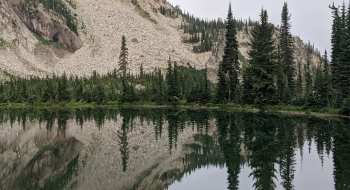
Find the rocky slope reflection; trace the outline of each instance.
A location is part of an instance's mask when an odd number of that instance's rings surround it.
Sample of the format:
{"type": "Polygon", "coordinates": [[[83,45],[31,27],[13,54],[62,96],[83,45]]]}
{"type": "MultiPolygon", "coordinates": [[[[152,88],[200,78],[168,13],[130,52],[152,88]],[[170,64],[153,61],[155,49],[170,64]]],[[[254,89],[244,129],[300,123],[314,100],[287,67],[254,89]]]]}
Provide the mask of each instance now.
{"type": "Polygon", "coordinates": [[[228,189],[238,189],[240,184],[239,175],[243,166],[251,168],[250,176],[256,189],[274,189],[278,186],[284,189],[295,189],[294,179],[297,153],[302,157],[306,154],[301,147],[305,145],[311,147],[311,143],[315,143],[321,166],[324,162],[326,156],[332,156],[334,167],[334,189],[347,189],[350,184],[350,168],[347,163],[350,153],[350,122],[346,119],[325,119],[294,116],[270,115],[234,112],[156,109],[102,109],[64,110],[0,110],[0,189],[30,189],[51,188],[95,189],[99,188],[108,189],[163,189],[178,180],[200,168],[211,166],[226,167],[228,174],[228,189]],[[47,150],[47,146],[53,146],[46,151],[40,150],[47,150]]]}
{"type": "Polygon", "coordinates": [[[46,146],[39,150],[31,161],[27,165],[22,171],[20,175],[15,179],[10,188],[11,189],[49,189],[53,190],[56,189],[60,189],[65,186],[77,171],[78,169],[78,163],[79,153],[83,148],[83,144],[79,141],[73,137],[66,140],[57,142],[54,146],[46,146]]]}

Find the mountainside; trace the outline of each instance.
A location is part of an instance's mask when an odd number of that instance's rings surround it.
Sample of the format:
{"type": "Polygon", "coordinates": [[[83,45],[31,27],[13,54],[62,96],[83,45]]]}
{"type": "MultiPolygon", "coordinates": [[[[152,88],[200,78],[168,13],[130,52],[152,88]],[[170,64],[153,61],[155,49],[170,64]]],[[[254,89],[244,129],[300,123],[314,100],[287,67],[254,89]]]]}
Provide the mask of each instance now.
{"type": "MultiPolygon", "coordinates": [[[[169,58],[176,61],[182,66],[188,63],[197,68],[204,68],[207,64],[210,79],[216,78],[216,71],[223,52],[224,45],[223,34],[212,52],[198,53],[193,53],[193,46],[182,42],[186,35],[180,27],[184,17],[178,11],[176,16],[166,16],[160,12],[161,8],[179,11],[164,0],[139,0],[137,4],[127,0],[64,0],[52,1],[34,0],[29,2],[24,0],[1,0],[0,17],[0,36],[1,40],[0,47],[0,70],[13,74],[22,76],[31,75],[37,75],[41,76],[66,73],[80,76],[89,75],[95,70],[100,73],[106,73],[118,67],[118,60],[122,35],[126,36],[129,51],[130,71],[134,73],[138,72],[141,64],[146,72],[151,71],[158,67],[165,69],[169,58]]],[[[244,30],[238,32],[239,49],[244,58],[240,58],[242,63],[249,59],[247,54],[248,44],[251,38],[249,31],[253,27],[249,27],[248,32],[244,30]]],[[[307,57],[306,47],[300,38],[294,36],[295,54],[296,62],[305,64],[307,57]]],[[[319,56],[311,53],[311,65],[315,68],[320,60],[319,56]]]]}

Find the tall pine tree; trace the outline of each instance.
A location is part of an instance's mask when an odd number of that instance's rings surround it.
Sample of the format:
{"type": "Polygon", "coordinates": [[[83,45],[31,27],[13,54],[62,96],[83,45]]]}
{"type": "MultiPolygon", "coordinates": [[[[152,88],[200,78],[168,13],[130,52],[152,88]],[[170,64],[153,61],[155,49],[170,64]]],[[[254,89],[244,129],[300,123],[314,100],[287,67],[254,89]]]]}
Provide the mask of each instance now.
{"type": "Polygon", "coordinates": [[[239,83],[239,60],[238,56],[239,54],[238,47],[238,43],[236,37],[237,32],[236,23],[233,17],[231,6],[230,2],[228,13],[226,29],[226,40],[224,52],[223,59],[219,66],[218,75],[218,87],[216,97],[218,103],[230,102],[234,101],[236,90],[239,83]]]}
{"type": "Polygon", "coordinates": [[[289,103],[291,98],[290,94],[293,94],[294,90],[294,82],[295,70],[294,54],[293,39],[290,31],[291,29],[290,19],[291,15],[289,14],[287,2],[285,2],[283,8],[281,16],[281,23],[279,40],[280,42],[280,53],[281,61],[284,67],[285,81],[284,86],[285,90],[284,95],[285,93],[284,100],[285,102],[289,103]]]}
{"type": "Polygon", "coordinates": [[[262,9],[260,16],[260,23],[256,26],[254,28],[251,33],[253,38],[250,44],[250,49],[248,53],[250,57],[249,63],[251,68],[252,81],[253,85],[253,89],[252,91],[254,99],[254,104],[262,111],[266,105],[274,102],[274,98],[276,94],[276,68],[277,68],[275,48],[274,45],[274,41],[272,38],[274,31],[274,26],[268,22],[268,15],[266,10],[262,9]]]}

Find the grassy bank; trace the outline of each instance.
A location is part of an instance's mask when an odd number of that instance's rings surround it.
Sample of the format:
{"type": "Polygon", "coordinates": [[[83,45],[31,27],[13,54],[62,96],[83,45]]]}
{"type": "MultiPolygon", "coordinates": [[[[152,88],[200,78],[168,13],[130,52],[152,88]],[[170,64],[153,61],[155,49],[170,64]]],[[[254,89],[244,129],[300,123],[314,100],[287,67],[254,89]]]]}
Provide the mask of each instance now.
{"type": "MultiPolygon", "coordinates": [[[[133,107],[137,106],[158,107],[173,107],[174,105],[170,103],[166,103],[159,105],[155,102],[140,102],[124,103],[117,101],[109,101],[102,105],[99,105],[94,102],[51,102],[21,103],[1,103],[0,108],[85,108],[108,107],[133,107]]],[[[329,108],[307,108],[299,106],[283,105],[277,105],[273,106],[267,106],[265,110],[267,112],[278,112],[294,114],[313,115],[318,115],[322,114],[324,115],[341,116],[341,109],[329,108]]],[[[193,103],[180,102],[175,106],[179,108],[200,109],[210,109],[233,110],[242,110],[254,112],[259,112],[253,105],[237,104],[215,104],[209,103],[202,105],[193,103]]]]}

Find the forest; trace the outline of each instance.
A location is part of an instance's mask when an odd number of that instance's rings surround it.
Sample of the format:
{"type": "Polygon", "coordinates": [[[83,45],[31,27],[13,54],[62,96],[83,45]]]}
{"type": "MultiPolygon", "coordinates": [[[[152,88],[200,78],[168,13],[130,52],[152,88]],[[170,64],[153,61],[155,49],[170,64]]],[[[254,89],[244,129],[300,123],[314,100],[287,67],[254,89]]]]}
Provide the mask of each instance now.
{"type": "MultiPolygon", "coordinates": [[[[350,13],[350,5],[347,9],[345,3],[341,6],[331,5],[330,9],[333,15],[331,60],[329,62],[326,50],[323,56],[309,44],[305,46],[308,54],[314,53],[323,58],[322,62],[315,71],[311,69],[310,59],[305,66],[295,62],[289,10],[286,2],[281,11],[281,22],[278,39],[272,37],[276,30],[276,26],[268,22],[268,12],[262,8],[260,15],[260,21],[234,19],[230,4],[226,21],[218,20],[210,21],[196,18],[188,13],[182,13],[183,21],[179,27],[184,33],[188,33],[190,37],[183,43],[193,43],[193,51],[198,53],[208,51],[215,52],[213,44],[218,43],[220,31],[225,31],[225,49],[217,73],[217,81],[213,82],[209,80],[207,68],[199,69],[192,67],[190,62],[183,66],[169,58],[166,71],[159,68],[149,73],[144,72],[142,63],[138,74],[133,74],[129,72],[128,50],[125,36],[122,36],[122,41],[120,55],[114,70],[102,76],[94,70],[90,76],[81,77],[62,75],[55,75],[43,77],[33,76],[22,78],[6,73],[7,80],[3,80],[0,84],[0,102],[5,104],[20,103],[34,106],[40,104],[49,105],[62,104],[71,102],[94,103],[99,106],[116,104],[133,103],[160,105],[169,104],[174,106],[199,104],[208,106],[215,105],[223,106],[228,105],[251,105],[263,111],[272,106],[294,106],[304,110],[327,108],[339,110],[338,114],[348,115],[350,111],[349,85],[350,81],[350,48],[350,13]],[[242,61],[236,37],[238,31],[246,30],[248,26],[253,27],[251,33],[253,37],[250,44],[249,59],[245,67],[240,66],[242,61]]],[[[175,16],[175,11],[159,8],[161,14],[175,16]]]]}

